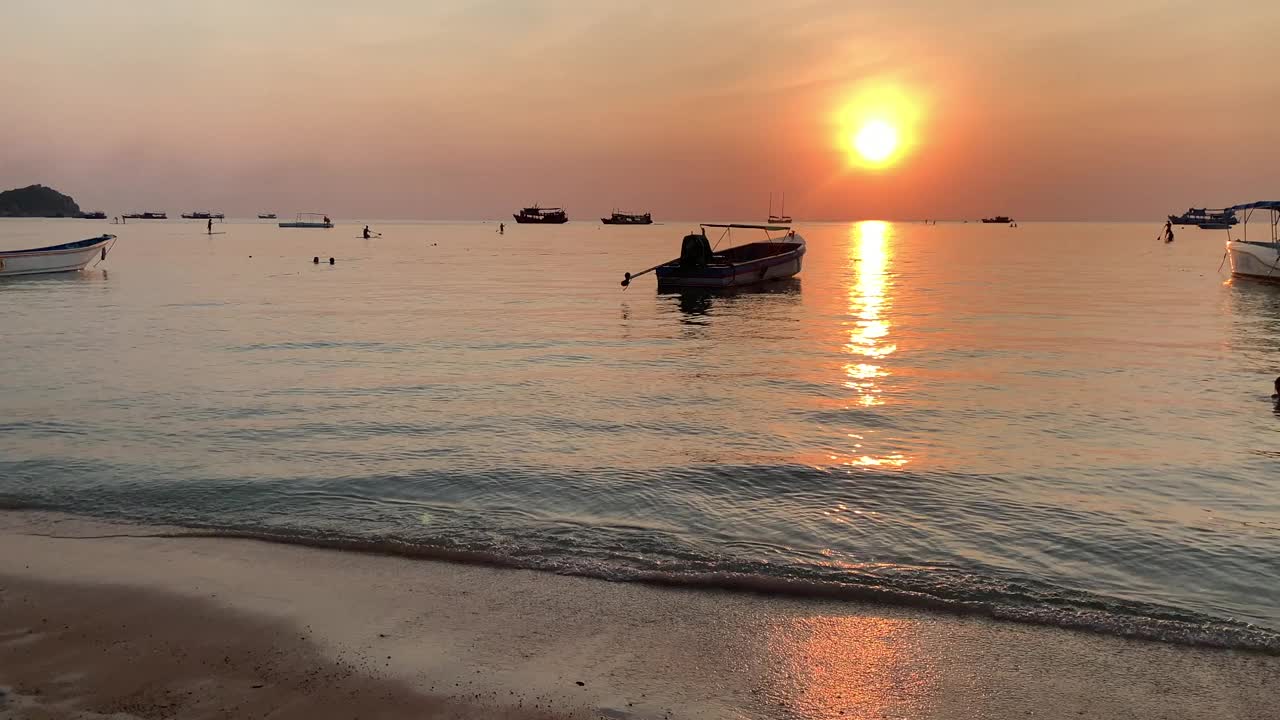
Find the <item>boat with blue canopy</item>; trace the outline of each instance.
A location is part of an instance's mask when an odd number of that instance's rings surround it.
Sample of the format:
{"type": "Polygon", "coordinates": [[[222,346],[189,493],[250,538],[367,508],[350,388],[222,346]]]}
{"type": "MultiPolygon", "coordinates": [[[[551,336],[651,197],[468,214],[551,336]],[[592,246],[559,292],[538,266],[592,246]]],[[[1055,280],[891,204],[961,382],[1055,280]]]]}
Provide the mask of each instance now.
{"type": "Polygon", "coordinates": [[[1224,227],[1228,232],[1226,251],[1231,264],[1232,276],[1280,283],[1280,201],[1258,201],[1233,206],[1224,210],[1243,219],[1235,229],[1239,232],[1238,238],[1232,235],[1233,226],[1229,225],[1224,227]],[[1267,219],[1270,234],[1260,237],[1255,233],[1254,238],[1250,240],[1248,230],[1250,220],[1260,212],[1267,219]]]}

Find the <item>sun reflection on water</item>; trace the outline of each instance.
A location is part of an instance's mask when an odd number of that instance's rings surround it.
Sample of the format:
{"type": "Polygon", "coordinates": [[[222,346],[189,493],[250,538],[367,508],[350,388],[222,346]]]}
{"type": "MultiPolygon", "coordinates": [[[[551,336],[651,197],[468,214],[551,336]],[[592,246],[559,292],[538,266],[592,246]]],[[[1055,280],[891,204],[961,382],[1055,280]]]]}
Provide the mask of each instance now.
{"type": "MultiPolygon", "coordinates": [[[[879,221],[865,221],[852,225],[849,233],[848,258],[855,280],[848,290],[848,313],[856,319],[850,325],[845,351],[855,357],[855,361],[844,364],[843,386],[856,394],[854,400],[858,406],[870,408],[886,405],[882,381],[890,374],[882,362],[897,351],[897,345],[889,340],[891,325],[887,315],[891,307],[888,289],[888,270],[892,257],[889,223],[879,221]]],[[[859,452],[863,445],[856,442],[847,465],[872,467],[902,467],[909,460],[899,453],[879,457],[859,452]]]]}

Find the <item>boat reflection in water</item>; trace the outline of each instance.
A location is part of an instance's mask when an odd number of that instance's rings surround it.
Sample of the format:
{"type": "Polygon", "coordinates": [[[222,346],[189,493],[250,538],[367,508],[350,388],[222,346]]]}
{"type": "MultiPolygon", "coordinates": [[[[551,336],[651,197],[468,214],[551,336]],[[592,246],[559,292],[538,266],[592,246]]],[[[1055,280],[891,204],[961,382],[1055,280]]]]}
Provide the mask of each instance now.
{"type": "Polygon", "coordinates": [[[707,324],[706,317],[712,314],[713,307],[719,305],[729,308],[753,296],[780,295],[798,299],[801,287],[800,278],[792,277],[763,284],[719,289],[711,288],[672,287],[659,284],[658,289],[659,297],[677,300],[680,312],[685,316],[680,321],[687,324],[707,324]]]}
{"type": "MultiPolygon", "coordinates": [[[[892,259],[892,225],[879,221],[858,222],[850,228],[847,262],[855,280],[848,290],[848,314],[851,318],[844,350],[852,358],[844,364],[843,386],[853,392],[856,405],[866,408],[876,408],[886,404],[882,380],[890,375],[885,360],[899,349],[890,339],[891,324],[888,318],[892,307],[889,269],[892,259]]],[[[852,445],[843,464],[867,467],[901,467],[910,460],[900,453],[877,455],[865,452],[865,433],[848,432],[852,445]]]]}

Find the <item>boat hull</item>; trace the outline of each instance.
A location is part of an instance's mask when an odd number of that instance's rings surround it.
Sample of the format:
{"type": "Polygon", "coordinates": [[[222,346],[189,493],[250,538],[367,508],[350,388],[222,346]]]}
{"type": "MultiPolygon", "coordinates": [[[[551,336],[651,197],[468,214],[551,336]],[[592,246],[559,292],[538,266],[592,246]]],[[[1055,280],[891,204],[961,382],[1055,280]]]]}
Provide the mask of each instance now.
{"type": "Polygon", "coordinates": [[[277,225],[282,228],[309,228],[328,229],[333,227],[332,223],[297,222],[282,222],[277,225]]]}
{"type": "Polygon", "coordinates": [[[636,219],[622,218],[601,218],[601,223],[608,225],[650,225],[654,223],[651,218],[640,218],[636,219]]]}
{"type": "Polygon", "coordinates": [[[1263,243],[1239,241],[1229,241],[1226,246],[1233,276],[1272,282],[1280,282],[1280,243],[1263,243]]]}
{"type": "Polygon", "coordinates": [[[0,252],[0,277],[79,271],[95,260],[104,260],[116,236],[108,234],[99,237],[65,245],[24,251],[0,252]]]}
{"type": "Polygon", "coordinates": [[[564,224],[568,222],[568,217],[536,218],[515,214],[513,216],[517,224],[564,224]]]}
{"type": "Polygon", "coordinates": [[[771,281],[791,278],[801,272],[805,247],[805,242],[796,235],[797,242],[788,242],[789,250],[773,255],[743,262],[723,264],[712,264],[700,269],[682,269],[678,260],[662,265],[655,270],[660,288],[724,288],[748,286],[771,281]]]}

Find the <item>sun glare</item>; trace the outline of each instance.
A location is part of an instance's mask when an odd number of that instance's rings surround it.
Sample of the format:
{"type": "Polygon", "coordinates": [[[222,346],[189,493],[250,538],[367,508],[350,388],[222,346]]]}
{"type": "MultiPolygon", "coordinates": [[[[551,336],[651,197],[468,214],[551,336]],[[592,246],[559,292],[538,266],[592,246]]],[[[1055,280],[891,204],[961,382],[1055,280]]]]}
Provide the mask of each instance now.
{"type": "Polygon", "coordinates": [[[897,85],[882,83],[865,86],[851,94],[837,112],[838,146],[846,155],[850,166],[870,170],[885,169],[896,165],[908,155],[917,143],[917,134],[922,112],[922,101],[897,85]]]}
{"type": "Polygon", "coordinates": [[[874,163],[883,163],[891,157],[898,144],[898,135],[895,128],[883,120],[873,120],[868,122],[859,129],[853,139],[853,147],[864,160],[874,163]]]}

